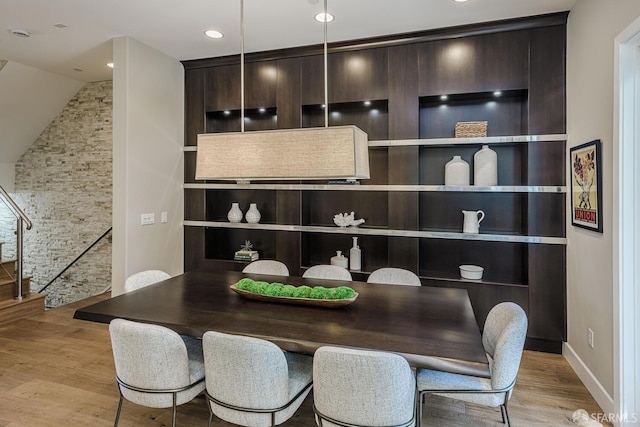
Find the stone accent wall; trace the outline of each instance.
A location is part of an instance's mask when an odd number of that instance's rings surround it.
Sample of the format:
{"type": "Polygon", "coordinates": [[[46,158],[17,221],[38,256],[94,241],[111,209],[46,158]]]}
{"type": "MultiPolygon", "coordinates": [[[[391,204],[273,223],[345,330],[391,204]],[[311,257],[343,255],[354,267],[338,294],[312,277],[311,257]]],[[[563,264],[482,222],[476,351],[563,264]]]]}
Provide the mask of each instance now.
{"type": "MultiPolygon", "coordinates": [[[[42,133],[32,146],[16,164],[15,192],[11,196],[33,222],[33,230],[25,231],[24,262],[24,274],[32,277],[31,286],[33,292],[40,289],[112,225],[112,81],[104,81],[87,84],[71,99],[61,113],[42,133]]],[[[111,284],[111,242],[108,238],[103,240],[47,289],[47,306],[56,306],[78,300],[102,292],[111,284]]]]}
{"type": "Polygon", "coordinates": [[[15,233],[17,221],[15,217],[5,205],[4,203],[0,202],[0,242],[3,243],[1,250],[2,259],[11,259],[15,258],[16,248],[16,238],[15,233]]]}

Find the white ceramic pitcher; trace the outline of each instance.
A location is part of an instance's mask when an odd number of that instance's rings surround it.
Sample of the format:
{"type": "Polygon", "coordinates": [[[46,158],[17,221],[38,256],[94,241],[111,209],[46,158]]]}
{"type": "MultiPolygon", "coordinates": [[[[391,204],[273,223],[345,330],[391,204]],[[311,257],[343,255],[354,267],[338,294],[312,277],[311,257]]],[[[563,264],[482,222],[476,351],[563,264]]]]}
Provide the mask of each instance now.
{"type": "Polygon", "coordinates": [[[479,226],[481,222],[484,218],[485,214],[482,210],[474,211],[469,211],[463,210],[463,233],[479,233],[479,226]]]}

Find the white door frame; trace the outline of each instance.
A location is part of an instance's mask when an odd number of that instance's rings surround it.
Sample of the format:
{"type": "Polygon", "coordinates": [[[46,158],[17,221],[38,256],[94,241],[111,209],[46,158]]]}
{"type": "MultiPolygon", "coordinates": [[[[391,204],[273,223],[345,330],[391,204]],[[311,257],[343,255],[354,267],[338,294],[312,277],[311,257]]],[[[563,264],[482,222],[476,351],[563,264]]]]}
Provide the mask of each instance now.
{"type": "Polygon", "coordinates": [[[638,310],[640,306],[640,223],[637,219],[640,211],[640,139],[640,18],[638,18],[615,39],[614,92],[614,169],[614,219],[614,245],[613,249],[614,281],[614,409],[617,415],[616,426],[637,426],[640,419],[640,317],[638,310]]]}

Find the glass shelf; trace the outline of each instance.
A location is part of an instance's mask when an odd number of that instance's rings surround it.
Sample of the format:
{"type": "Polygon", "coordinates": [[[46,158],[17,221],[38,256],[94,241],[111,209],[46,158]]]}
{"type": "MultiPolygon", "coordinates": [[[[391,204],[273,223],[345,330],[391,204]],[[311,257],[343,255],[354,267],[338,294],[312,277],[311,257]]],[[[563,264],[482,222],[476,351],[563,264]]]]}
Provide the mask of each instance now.
{"type": "Polygon", "coordinates": [[[392,140],[369,141],[369,147],[419,146],[475,145],[502,144],[527,143],[540,142],[566,141],[567,134],[550,134],[546,135],[529,135],[507,136],[478,137],[474,138],[440,138],[418,139],[392,140]]]}
{"type": "Polygon", "coordinates": [[[354,227],[338,227],[316,226],[269,224],[257,224],[185,220],[182,225],[189,226],[219,228],[246,229],[299,232],[335,234],[366,235],[396,237],[406,237],[436,239],[484,241],[542,244],[566,245],[566,238],[557,237],[491,234],[470,234],[458,232],[447,232],[431,231],[409,230],[377,229],[354,227]]]}
{"type": "Polygon", "coordinates": [[[567,193],[567,186],[456,186],[434,185],[344,185],[338,184],[334,185],[324,184],[264,184],[200,183],[188,183],[183,185],[183,189],[200,189],[259,190],[289,190],[294,191],[298,190],[307,191],[375,191],[398,192],[466,192],[519,193],[567,193]]]}

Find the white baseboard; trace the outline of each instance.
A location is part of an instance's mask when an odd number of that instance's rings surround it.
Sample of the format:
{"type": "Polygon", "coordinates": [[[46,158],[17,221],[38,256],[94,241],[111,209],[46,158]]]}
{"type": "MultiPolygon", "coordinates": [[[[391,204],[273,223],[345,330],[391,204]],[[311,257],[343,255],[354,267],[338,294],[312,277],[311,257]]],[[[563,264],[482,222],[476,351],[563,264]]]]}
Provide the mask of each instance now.
{"type": "Polygon", "coordinates": [[[604,413],[615,413],[613,399],[600,383],[597,379],[569,344],[565,342],[563,345],[563,355],[595,400],[602,409],[604,413]]]}

